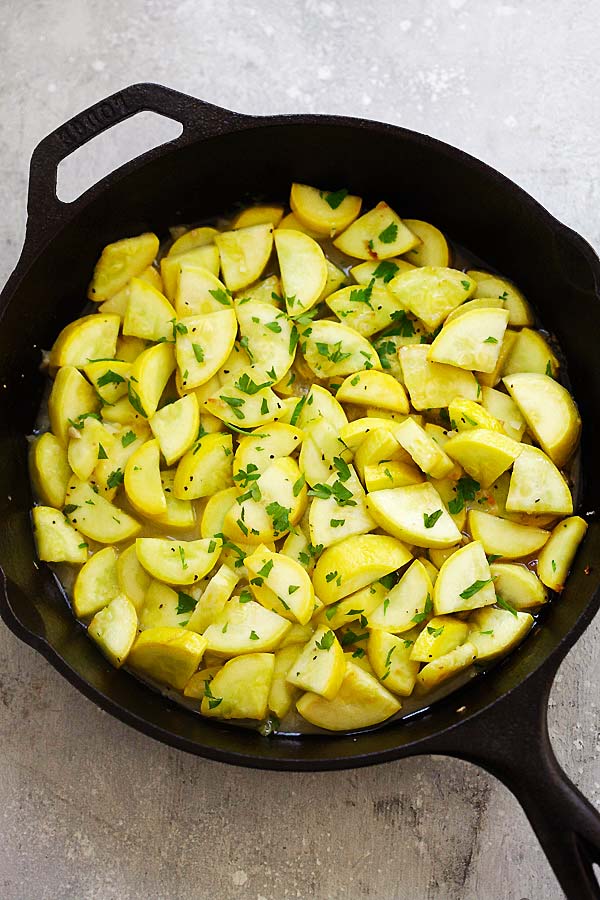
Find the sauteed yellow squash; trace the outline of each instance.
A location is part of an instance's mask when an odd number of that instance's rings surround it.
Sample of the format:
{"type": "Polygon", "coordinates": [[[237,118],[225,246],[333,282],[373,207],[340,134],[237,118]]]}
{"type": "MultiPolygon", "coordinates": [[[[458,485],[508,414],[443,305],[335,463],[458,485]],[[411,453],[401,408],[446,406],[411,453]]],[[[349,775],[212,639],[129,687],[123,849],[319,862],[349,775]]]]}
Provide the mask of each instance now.
{"type": "Polygon", "coordinates": [[[288,212],[276,204],[245,208],[223,227],[178,228],[162,247],[154,233],[128,237],[104,248],[87,293],[96,309],[64,327],[49,354],[49,429],[32,440],[30,464],[36,498],[32,516],[39,559],[76,568],[71,609],[109,660],[184,695],[205,717],[278,722],[294,711],[312,725],[339,731],[375,725],[396,714],[412,692],[425,697],[455,676],[506,654],[526,637],[550,590],[560,593],[587,525],[574,514],[568,465],[579,441],[581,423],[576,404],[561,382],[559,361],[518,287],[494,273],[456,268],[446,238],[432,223],[402,218],[385,201],[366,211],[359,196],[294,183],[288,212]]]}

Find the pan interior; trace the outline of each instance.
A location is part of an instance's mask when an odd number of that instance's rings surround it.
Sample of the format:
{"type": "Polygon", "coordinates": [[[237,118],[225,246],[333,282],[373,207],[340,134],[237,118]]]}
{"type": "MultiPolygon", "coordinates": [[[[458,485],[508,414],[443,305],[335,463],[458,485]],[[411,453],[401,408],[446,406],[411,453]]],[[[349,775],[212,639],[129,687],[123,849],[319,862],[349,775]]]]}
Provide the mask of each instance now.
{"type": "Polygon", "coordinates": [[[483,708],[521,682],[563,644],[564,653],[576,635],[570,634],[581,616],[585,622],[594,613],[599,571],[592,564],[600,549],[600,530],[593,520],[561,601],[550,605],[544,626],[500,665],[440,702],[430,712],[359,735],[271,737],[206,721],[154,693],[131,676],[108,665],[74,619],[52,574],[35,564],[29,514],[31,503],[24,436],[32,430],[45,382],[39,370],[40,348],[48,348],[61,327],[80,313],[90,272],[103,245],[124,236],[150,229],[164,236],[170,225],[214,216],[243,199],[286,197],[292,180],[334,188],[347,183],[370,204],[384,199],[405,216],[428,220],[520,285],[548,330],[555,333],[568,360],[571,385],[584,422],[579,514],[595,511],[599,502],[600,481],[591,477],[600,397],[600,367],[596,366],[600,325],[595,286],[599,265],[591,250],[508,181],[476,161],[441,144],[389,126],[341,123],[326,119],[308,124],[300,118],[278,123],[261,122],[241,132],[192,143],[139,164],[93,188],[73,206],[73,215],[36,255],[32,247],[2,296],[0,339],[0,453],[0,495],[4,526],[0,534],[0,562],[7,578],[9,605],[26,640],[41,642],[42,650],[83,690],[123,718],[166,741],[204,755],[267,766],[323,767],[407,751],[411,745],[459,721],[462,706],[471,711],[483,708]]]}

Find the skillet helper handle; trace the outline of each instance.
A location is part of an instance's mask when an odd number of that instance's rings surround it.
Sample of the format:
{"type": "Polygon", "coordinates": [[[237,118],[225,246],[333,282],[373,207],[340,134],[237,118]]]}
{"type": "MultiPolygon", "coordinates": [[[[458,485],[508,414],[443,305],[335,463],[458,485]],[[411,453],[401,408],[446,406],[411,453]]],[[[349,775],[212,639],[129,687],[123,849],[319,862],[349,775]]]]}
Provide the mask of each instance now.
{"type": "Polygon", "coordinates": [[[537,836],[551,866],[568,900],[600,900],[600,886],[593,866],[600,863],[600,814],[572,783],[556,759],[549,737],[547,721],[548,700],[554,673],[542,672],[541,676],[536,673],[516,690],[502,697],[490,708],[475,716],[442,738],[440,752],[464,759],[481,766],[498,778],[510,789],[523,808],[537,836]]]}
{"type": "MultiPolygon", "coordinates": [[[[62,203],[56,195],[57,172],[60,162],[76,150],[106,130],[140,112],[151,111],[181,123],[184,132],[169,145],[183,145],[197,138],[217,135],[230,128],[234,122],[243,122],[246,117],[158,84],[138,82],[94,104],[53,131],[38,144],[33,153],[30,165],[28,200],[28,233],[32,228],[46,228],[53,223],[60,224],[73,204],[62,203]]],[[[143,155],[146,159],[161,149],[156,148],[143,155]]]]}

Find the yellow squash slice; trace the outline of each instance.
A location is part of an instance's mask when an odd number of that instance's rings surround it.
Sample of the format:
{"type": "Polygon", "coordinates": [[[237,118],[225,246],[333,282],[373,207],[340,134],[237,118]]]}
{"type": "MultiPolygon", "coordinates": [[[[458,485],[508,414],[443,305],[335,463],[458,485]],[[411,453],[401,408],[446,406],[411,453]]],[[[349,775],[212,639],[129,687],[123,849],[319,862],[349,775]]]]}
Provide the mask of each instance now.
{"type": "Polygon", "coordinates": [[[170,584],[189,585],[201,579],[211,571],[218,560],[222,546],[221,538],[214,538],[191,541],[172,541],[161,538],[137,538],[136,543],[136,554],[141,565],[156,579],[170,584]]]}
{"type": "Polygon", "coordinates": [[[399,541],[387,535],[365,534],[367,535],[352,536],[324,551],[318,560],[313,575],[313,583],[317,596],[326,606],[355,592],[403,566],[412,558],[409,550],[399,541]]]}
{"type": "Polygon", "coordinates": [[[552,461],[559,467],[563,466],[570,457],[578,443],[581,430],[581,421],[578,410],[569,392],[561,385],[549,376],[535,373],[520,373],[504,377],[503,382],[527,423],[528,427],[552,461]]]}
{"type": "Polygon", "coordinates": [[[89,558],[76,577],[73,589],[73,608],[77,618],[84,618],[94,614],[104,607],[122,591],[117,576],[117,556],[113,547],[105,547],[89,558]]]}
{"type": "Polygon", "coordinates": [[[571,566],[579,546],[587,530],[587,523],[581,517],[573,516],[562,521],[553,530],[547,542],[539,554],[538,563],[538,574],[544,585],[553,590],[559,592],[563,590],[571,566]]]}
{"type": "Polygon", "coordinates": [[[310,691],[330,700],[334,698],[339,690],[345,674],[346,662],[342,648],[333,631],[328,626],[319,626],[290,668],[287,678],[288,683],[306,691],[310,691]]]}
{"type": "Polygon", "coordinates": [[[100,302],[111,297],[123,288],[131,278],[141,275],[154,260],[158,252],[159,246],[159,239],[153,233],[145,233],[135,237],[126,238],[110,244],[103,249],[101,256],[96,265],[91,283],[88,292],[88,298],[96,302],[100,302]]]}
{"type": "Polygon", "coordinates": [[[389,533],[411,544],[422,547],[444,548],[452,546],[460,540],[461,535],[436,490],[429,482],[373,492],[367,495],[367,508],[377,523],[389,533]]]}
{"type": "Polygon", "coordinates": [[[550,535],[548,531],[532,526],[524,525],[476,510],[470,510],[469,515],[469,527],[474,540],[481,542],[486,553],[495,556],[509,559],[527,557],[543,547],[550,535]]]}
{"type": "Polygon", "coordinates": [[[39,559],[52,562],[67,562],[75,564],[85,563],[88,556],[88,545],[82,536],[71,524],[61,512],[51,507],[43,506],[35,506],[32,511],[34,534],[37,552],[39,559]]]}
{"type": "Polygon", "coordinates": [[[475,611],[469,618],[470,631],[469,640],[477,650],[477,658],[479,662],[487,661],[506,654],[523,640],[534,625],[534,619],[529,613],[521,612],[513,612],[503,609],[486,608],[475,611]]]}
{"type": "Polygon", "coordinates": [[[477,309],[455,318],[449,323],[445,324],[431,346],[428,357],[431,361],[442,363],[477,372],[492,372],[496,367],[508,320],[508,311],[504,309],[477,309]]]}
{"type": "Polygon", "coordinates": [[[171,339],[175,333],[173,327],[176,314],[174,308],[164,295],[145,280],[133,278],[129,286],[129,298],[123,322],[123,334],[137,337],[151,341],[155,341],[171,339]]]}
{"type": "Polygon", "coordinates": [[[362,406],[373,406],[405,414],[409,413],[409,404],[405,389],[391,375],[372,369],[360,371],[346,378],[336,393],[336,400],[346,403],[352,403],[362,406]]]}
{"type": "Polygon", "coordinates": [[[120,323],[119,316],[107,314],[96,314],[77,319],[67,325],[60,333],[54,344],[50,354],[50,366],[73,366],[82,368],[95,359],[114,358],[120,323]]]}
{"type": "Polygon", "coordinates": [[[436,329],[453,310],[467,300],[475,290],[475,282],[461,271],[444,267],[424,266],[396,275],[389,283],[388,288],[403,307],[413,313],[431,330],[436,329]]]}
{"type": "Polygon", "coordinates": [[[360,197],[350,195],[347,190],[329,191],[321,190],[301,183],[293,183],[291,188],[290,205],[294,213],[309,229],[324,236],[332,236],[346,229],[359,215],[362,201],[360,197]]]}
{"type": "Polygon", "coordinates": [[[428,571],[421,560],[414,560],[402,576],[398,583],[392,588],[368,617],[369,628],[378,628],[393,633],[402,633],[410,630],[427,619],[431,613],[432,607],[433,586],[428,571]]]}
{"type": "Polygon", "coordinates": [[[115,667],[119,668],[127,659],[137,634],[137,614],[134,606],[124,595],[119,594],[94,616],[88,627],[88,633],[111,663],[115,667]]]}
{"type": "Polygon", "coordinates": [[[573,503],[571,493],[565,480],[555,465],[544,452],[533,446],[524,445],[513,466],[509,491],[506,501],[506,511],[511,512],[520,512],[534,514],[552,513],[559,515],[570,515],[573,511],[573,503]]]}
{"type": "Polygon", "coordinates": [[[345,254],[362,260],[383,259],[397,256],[407,252],[419,243],[419,238],[409,230],[394,210],[384,202],[379,202],[376,207],[357,219],[334,241],[334,245],[345,254]]]}
{"type": "Polygon", "coordinates": [[[237,322],[234,309],[230,308],[180,320],[177,326],[176,345],[176,360],[183,390],[187,391],[209,381],[224,364],[228,358],[233,348],[237,331],[237,322]]]}
{"type": "Polygon", "coordinates": [[[45,432],[32,443],[29,455],[29,469],[35,492],[37,496],[44,504],[61,509],[64,505],[66,489],[72,473],[69,464],[65,448],[57,437],[51,432],[45,432]]]}
{"type": "Polygon", "coordinates": [[[128,397],[130,406],[140,415],[147,418],[156,412],[161,397],[169,379],[175,368],[175,358],[172,344],[164,342],[150,347],[139,355],[132,366],[128,384],[128,397]]]}
{"type": "Polygon", "coordinates": [[[520,291],[508,280],[480,270],[468,270],[467,275],[476,282],[474,297],[479,298],[497,298],[502,299],[506,308],[509,312],[509,324],[516,327],[533,325],[534,319],[532,311],[528,303],[520,291]]]}
{"type": "Polygon", "coordinates": [[[195,394],[189,394],[174,402],[165,406],[154,414],[149,421],[150,427],[159,444],[161,452],[169,466],[177,460],[191,447],[197,437],[200,421],[198,403],[195,394]]]}
{"type": "Polygon", "coordinates": [[[319,300],[327,282],[328,272],[325,257],[321,248],[314,239],[299,231],[278,229],[275,235],[275,245],[281,273],[281,279],[288,313],[291,317],[300,315],[308,310],[319,300]]]}
{"type": "Polygon", "coordinates": [[[174,493],[177,498],[184,500],[191,500],[206,496],[210,496],[231,486],[233,453],[232,448],[232,435],[220,432],[205,435],[183,456],[178,465],[174,482],[174,493]]]}
{"type": "Polygon", "coordinates": [[[65,510],[68,510],[69,521],[81,532],[99,543],[108,544],[119,543],[134,537],[140,532],[140,525],[137,520],[109,501],[101,494],[94,491],[90,483],[84,482],[73,475],[67,488],[65,510]]]}
{"type": "Polygon", "coordinates": [[[309,621],[313,614],[315,599],[313,586],[308,575],[301,565],[290,557],[269,550],[261,544],[244,562],[250,577],[250,586],[255,599],[267,609],[271,609],[283,616],[304,625],[309,621]]]}
{"type": "Polygon", "coordinates": [[[210,651],[217,656],[227,658],[247,653],[266,652],[276,649],[292,626],[291,622],[274,612],[266,609],[258,603],[242,596],[235,596],[225,604],[224,609],[208,627],[204,633],[210,651]]]}
{"type": "Polygon", "coordinates": [[[232,228],[236,229],[261,224],[272,224],[274,228],[277,228],[283,217],[283,207],[280,205],[257,205],[244,209],[236,215],[232,221],[232,228]]]}
{"type": "Polygon", "coordinates": [[[478,399],[480,391],[476,378],[471,372],[428,360],[428,347],[423,345],[401,347],[399,355],[405,385],[410,397],[411,403],[416,410],[427,410],[433,408],[447,407],[455,398],[459,397],[474,401],[478,399]]]}
{"type": "Polygon", "coordinates": [[[226,719],[263,719],[266,715],[269,696],[274,673],[275,657],[272,653],[259,652],[250,654],[229,660],[206,686],[201,708],[202,714],[226,719]]]}
{"type": "Polygon", "coordinates": [[[414,234],[419,238],[419,243],[406,254],[408,261],[415,266],[424,266],[447,267],[449,263],[450,254],[447,242],[442,232],[430,223],[424,221],[412,219],[404,219],[404,223],[409,229],[414,234]]]}
{"type": "Polygon", "coordinates": [[[204,637],[177,626],[150,628],[139,634],[129,654],[128,663],[132,668],[152,680],[176,689],[182,690],[199,666],[208,643],[204,637]]]}
{"type": "Polygon", "coordinates": [[[350,731],[371,726],[384,721],[400,710],[401,704],[377,679],[349,660],[346,663],[346,669],[340,689],[332,701],[311,692],[305,693],[296,704],[298,712],[311,724],[334,731],[350,731]]]}
{"type": "Polygon", "coordinates": [[[223,278],[228,290],[237,291],[251,284],[260,277],[267,263],[271,253],[273,242],[273,225],[269,223],[264,223],[241,228],[216,235],[215,239],[220,255],[223,278]]]}
{"type": "Polygon", "coordinates": [[[162,485],[160,474],[160,447],[157,440],[152,440],[145,443],[128,458],[124,474],[124,485],[127,496],[134,509],[143,515],[152,516],[157,516],[166,512],[167,508],[166,498],[162,485]]]}
{"type": "Polygon", "coordinates": [[[436,615],[451,613],[477,608],[496,603],[496,597],[493,581],[483,545],[479,541],[474,540],[454,552],[441,566],[434,588],[433,601],[436,615]]]}

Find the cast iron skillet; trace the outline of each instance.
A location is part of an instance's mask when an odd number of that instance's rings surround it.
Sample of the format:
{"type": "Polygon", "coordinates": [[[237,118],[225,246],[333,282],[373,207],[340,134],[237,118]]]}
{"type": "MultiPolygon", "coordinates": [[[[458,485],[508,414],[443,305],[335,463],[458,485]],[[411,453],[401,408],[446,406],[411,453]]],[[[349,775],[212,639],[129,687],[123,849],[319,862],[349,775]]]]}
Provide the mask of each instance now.
{"type": "Polygon", "coordinates": [[[24,435],[31,431],[45,380],[39,372],[40,348],[48,348],[61,327],[79,314],[92,266],[105,243],[149,229],[164,235],[169,224],[196,220],[231,207],[244,196],[260,195],[282,200],[293,180],[335,186],[346,184],[371,203],[384,198],[404,214],[429,220],[521,285],[539,310],[546,326],[556,333],[567,356],[573,390],[583,417],[582,478],[583,514],[598,508],[600,483],[591,466],[598,441],[600,314],[600,261],[581,237],[560,223],[521,189],[485,164],[439,141],[398,127],[357,119],[323,116],[249,117],[225,110],[155,84],[137,84],[99,102],[46,137],[35,150],[31,161],[26,238],[20,260],[0,297],[0,501],[1,507],[0,558],[4,579],[0,614],[13,633],[36,649],[81,692],[115,716],[151,736],[194,754],[233,764],[279,770],[324,770],[367,765],[423,753],[451,755],[481,765],[507,785],[520,801],[567,896],[576,900],[600,897],[592,864],[600,862],[600,816],[561,771],[549,741],[546,718],[549,692],[558,665],[592,619],[600,602],[600,525],[593,519],[560,602],[550,605],[543,626],[499,666],[412,719],[356,734],[268,737],[195,716],[148,689],[131,676],[110,666],[77,624],[47,566],[36,565],[29,516],[31,502],[24,435]],[[68,205],[56,199],[56,172],[59,161],[100,132],[141,110],[153,110],[184,125],[181,137],[130,162],[68,205]]]}

